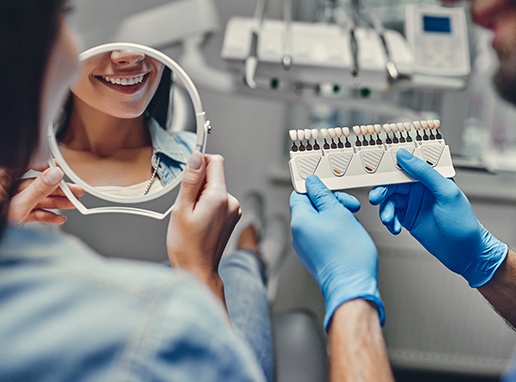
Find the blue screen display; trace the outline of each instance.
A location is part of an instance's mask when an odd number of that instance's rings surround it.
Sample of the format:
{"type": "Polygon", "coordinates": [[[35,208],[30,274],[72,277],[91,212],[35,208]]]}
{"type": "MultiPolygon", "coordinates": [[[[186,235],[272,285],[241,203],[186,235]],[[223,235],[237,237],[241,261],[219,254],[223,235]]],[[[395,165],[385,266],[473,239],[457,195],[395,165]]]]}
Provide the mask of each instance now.
{"type": "Polygon", "coordinates": [[[451,21],[449,17],[424,16],[423,19],[423,28],[425,32],[444,33],[451,33],[451,21]]]}

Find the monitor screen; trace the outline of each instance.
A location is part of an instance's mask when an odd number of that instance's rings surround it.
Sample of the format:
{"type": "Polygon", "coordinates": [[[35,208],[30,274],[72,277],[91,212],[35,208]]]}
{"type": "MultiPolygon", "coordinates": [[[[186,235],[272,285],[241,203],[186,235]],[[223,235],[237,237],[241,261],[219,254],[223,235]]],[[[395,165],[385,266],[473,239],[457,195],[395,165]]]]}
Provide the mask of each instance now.
{"type": "Polygon", "coordinates": [[[425,32],[444,33],[451,33],[451,21],[449,17],[424,16],[423,17],[423,28],[425,32]]]}

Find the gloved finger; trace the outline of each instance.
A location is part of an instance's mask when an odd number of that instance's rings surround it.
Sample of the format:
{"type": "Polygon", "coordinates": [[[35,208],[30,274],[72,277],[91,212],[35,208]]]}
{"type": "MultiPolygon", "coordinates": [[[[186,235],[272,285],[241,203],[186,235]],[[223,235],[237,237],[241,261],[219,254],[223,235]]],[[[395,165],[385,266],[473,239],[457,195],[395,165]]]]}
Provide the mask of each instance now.
{"type": "Polygon", "coordinates": [[[384,202],[389,195],[390,191],[394,189],[394,187],[382,186],[377,186],[373,188],[372,188],[369,193],[369,202],[373,205],[378,205],[384,202]]]}
{"type": "Polygon", "coordinates": [[[297,219],[301,218],[301,216],[309,216],[309,214],[316,213],[316,211],[312,203],[309,198],[306,194],[300,194],[294,191],[290,195],[290,207],[291,217],[293,221],[297,219]]]}
{"type": "Polygon", "coordinates": [[[405,195],[400,194],[396,193],[397,194],[390,195],[383,203],[388,202],[392,203],[395,209],[398,210],[403,210],[407,208],[408,204],[408,197],[405,195]]]}
{"type": "Polygon", "coordinates": [[[422,183],[426,187],[429,189],[436,199],[437,199],[442,195],[444,190],[446,192],[450,185],[455,183],[450,182],[433,168],[422,160],[409,153],[407,150],[401,149],[396,152],[396,157],[399,164],[408,175],[422,183]]]}
{"type": "Polygon", "coordinates": [[[398,211],[394,207],[393,203],[385,202],[380,207],[380,219],[384,225],[392,234],[396,235],[400,233],[402,228],[398,214],[398,211]]]}
{"type": "Polygon", "coordinates": [[[317,176],[313,175],[309,175],[306,180],[307,194],[317,211],[322,212],[334,208],[338,203],[337,198],[334,193],[327,188],[317,176]]]}
{"type": "Polygon", "coordinates": [[[391,234],[396,235],[397,235],[401,232],[402,228],[401,224],[400,223],[396,216],[391,223],[385,226],[391,234]]]}
{"type": "Polygon", "coordinates": [[[393,223],[395,215],[395,207],[394,203],[389,200],[387,200],[387,201],[381,204],[379,212],[380,214],[380,219],[384,225],[388,225],[393,223]]]}
{"type": "Polygon", "coordinates": [[[369,200],[372,205],[378,205],[385,201],[390,195],[396,194],[407,195],[411,193],[411,190],[415,183],[402,183],[400,184],[395,184],[384,186],[377,186],[372,188],[369,194],[369,200]]]}
{"type": "Polygon", "coordinates": [[[335,195],[340,204],[341,204],[352,212],[355,213],[359,211],[361,206],[359,200],[355,197],[352,195],[348,194],[344,192],[336,192],[335,195]]]}

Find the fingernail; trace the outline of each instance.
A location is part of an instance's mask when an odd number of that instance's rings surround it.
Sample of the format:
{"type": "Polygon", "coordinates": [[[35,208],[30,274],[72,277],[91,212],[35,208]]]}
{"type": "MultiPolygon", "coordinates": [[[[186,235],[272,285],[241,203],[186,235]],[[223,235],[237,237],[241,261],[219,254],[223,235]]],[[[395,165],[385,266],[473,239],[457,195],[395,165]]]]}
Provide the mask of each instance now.
{"type": "Polygon", "coordinates": [[[200,169],[201,168],[202,160],[202,154],[198,151],[193,151],[192,154],[189,159],[187,164],[189,169],[196,170],[200,169]]]}
{"type": "Polygon", "coordinates": [[[63,173],[61,169],[56,167],[55,167],[48,169],[43,175],[43,180],[49,185],[55,185],[60,182],[63,176],[63,173]]]}

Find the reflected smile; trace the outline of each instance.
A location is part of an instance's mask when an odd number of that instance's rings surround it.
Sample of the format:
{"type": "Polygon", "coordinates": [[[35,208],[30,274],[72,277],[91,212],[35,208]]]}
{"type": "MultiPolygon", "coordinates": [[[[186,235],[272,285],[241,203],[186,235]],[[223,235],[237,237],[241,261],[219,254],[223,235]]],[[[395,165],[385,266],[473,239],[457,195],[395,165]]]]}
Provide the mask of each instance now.
{"type": "Polygon", "coordinates": [[[100,77],[105,81],[115,85],[119,85],[128,86],[137,84],[141,83],[144,79],[145,75],[141,75],[132,77],[122,77],[104,76],[100,77]]]}
{"type": "Polygon", "coordinates": [[[145,74],[122,75],[99,75],[95,77],[99,82],[112,89],[124,94],[133,94],[137,92],[143,88],[149,77],[149,73],[143,73],[145,74]]]}

